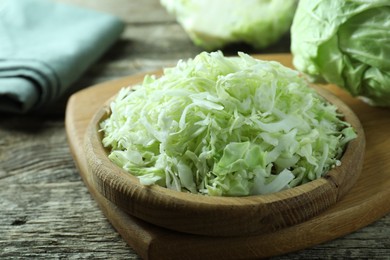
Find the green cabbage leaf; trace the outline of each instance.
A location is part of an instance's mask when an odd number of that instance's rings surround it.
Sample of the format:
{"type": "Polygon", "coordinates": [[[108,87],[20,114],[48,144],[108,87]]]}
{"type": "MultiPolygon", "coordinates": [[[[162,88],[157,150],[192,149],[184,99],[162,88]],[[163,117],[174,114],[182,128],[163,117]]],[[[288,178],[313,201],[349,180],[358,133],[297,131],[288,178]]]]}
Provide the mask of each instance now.
{"type": "Polygon", "coordinates": [[[209,51],[219,49],[229,44],[239,42],[244,42],[258,49],[265,48],[279,40],[283,35],[289,31],[297,4],[296,0],[234,0],[172,0],[161,0],[161,4],[171,13],[173,14],[195,44],[209,51]]]}
{"type": "Polygon", "coordinates": [[[104,134],[103,145],[112,149],[108,157],[116,164],[139,178],[141,183],[147,185],[157,184],[173,190],[219,196],[241,196],[272,193],[320,178],[328,171],[340,163],[339,159],[347,142],[356,137],[354,130],[343,120],[336,107],[328,103],[311,88],[307,84],[296,71],[287,68],[276,62],[257,60],[243,53],[235,57],[225,57],[221,52],[203,53],[192,59],[181,61],[174,67],[166,68],[162,77],[146,76],[143,83],[132,88],[122,88],[110,106],[112,115],[101,123],[101,130],[104,134]]]}
{"type": "Polygon", "coordinates": [[[368,1],[352,0],[344,1],[322,0],[300,0],[291,29],[291,51],[294,57],[293,63],[297,69],[307,74],[315,81],[333,83],[343,88],[353,95],[360,97],[371,105],[390,106],[390,0],[374,0],[368,1]]]}

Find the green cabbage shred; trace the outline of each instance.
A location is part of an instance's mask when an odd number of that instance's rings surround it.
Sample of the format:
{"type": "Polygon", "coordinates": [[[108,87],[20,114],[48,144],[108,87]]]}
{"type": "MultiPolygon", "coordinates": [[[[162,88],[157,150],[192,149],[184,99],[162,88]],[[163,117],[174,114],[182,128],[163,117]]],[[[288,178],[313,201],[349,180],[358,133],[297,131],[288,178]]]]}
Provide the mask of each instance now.
{"type": "Polygon", "coordinates": [[[110,104],[111,114],[107,119],[101,122],[101,129],[104,133],[103,145],[111,149],[109,156],[110,160],[128,172],[138,177],[141,183],[145,185],[157,184],[174,190],[216,196],[241,196],[272,193],[299,185],[322,177],[333,167],[340,164],[340,158],[347,142],[356,137],[355,131],[347,122],[343,121],[335,106],[330,104],[309,87],[296,71],[287,68],[276,62],[258,60],[240,52],[237,57],[226,57],[220,52],[204,52],[192,59],[178,62],[177,66],[165,69],[162,77],[146,76],[142,84],[121,89],[114,101],[110,104]]]}

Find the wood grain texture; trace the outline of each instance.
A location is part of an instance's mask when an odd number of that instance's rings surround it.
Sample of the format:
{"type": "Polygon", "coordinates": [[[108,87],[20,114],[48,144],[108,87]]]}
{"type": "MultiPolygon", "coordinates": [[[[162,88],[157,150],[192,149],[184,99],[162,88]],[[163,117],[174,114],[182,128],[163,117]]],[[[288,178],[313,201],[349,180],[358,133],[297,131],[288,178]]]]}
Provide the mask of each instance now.
{"type": "MultiPolygon", "coordinates": [[[[68,95],[59,102],[35,115],[23,116],[0,114],[0,259],[142,259],[125,241],[114,229],[103,214],[83,183],[78,170],[75,166],[67,143],[64,122],[64,111],[68,95]]],[[[80,89],[113,79],[141,72],[154,70],[174,63],[179,59],[185,59],[195,55],[201,50],[193,45],[180,27],[155,0],[62,0],[60,1],[93,8],[126,18],[126,28],[120,40],[93,65],[72,87],[70,94],[80,89]]],[[[385,217],[349,235],[297,252],[271,258],[276,260],[325,259],[389,259],[390,251],[390,213],[385,217]]],[[[289,52],[289,40],[287,36],[269,49],[259,51],[263,53],[289,52]]],[[[389,109],[356,111],[365,115],[365,124],[369,126],[373,124],[369,119],[371,113],[389,114],[389,109]]],[[[380,143],[390,148],[389,140],[384,136],[367,136],[367,141],[374,144],[380,143]]],[[[225,53],[234,53],[238,50],[254,53],[248,46],[234,46],[226,49],[225,53]]],[[[390,158],[389,152],[381,153],[373,151],[369,156],[384,160],[390,158]]],[[[330,235],[334,230],[330,228],[321,231],[330,235]]],[[[382,164],[377,171],[387,171],[386,167],[382,164]]],[[[365,167],[379,167],[373,163],[365,167]]],[[[359,221],[364,222],[366,217],[362,217],[359,221]]],[[[89,103],[94,104],[92,97],[89,103]]]]}
{"type": "MultiPolygon", "coordinates": [[[[129,214],[155,225],[181,232],[193,234],[215,236],[238,236],[262,234],[273,231],[302,222],[318,214],[336,203],[354,184],[358,178],[362,169],[365,147],[364,131],[357,117],[344,103],[331,93],[321,88],[316,88],[322,96],[338,107],[339,111],[358,133],[358,137],[348,145],[342,160],[342,165],[331,170],[324,178],[287,190],[272,194],[258,196],[236,197],[218,197],[197,195],[174,191],[154,185],[149,187],[142,186],[137,178],[127,173],[115,165],[109,160],[107,151],[102,145],[102,134],[99,125],[110,113],[109,104],[105,104],[97,110],[86,130],[85,145],[84,152],[87,159],[89,169],[93,176],[93,182],[97,190],[116,205],[129,214]]],[[[129,81],[126,77],[120,85],[129,84],[134,85],[140,82],[129,81]]],[[[289,62],[290,56],[282,56],[284,63],[289,62]]],[[[83,113],[83,107],[79,106],[79,113],[83,113]]]]}
{"type": "Polygon", "coordinates": [[[3,115],[0,120],[0,235],[0,259],[33,259],[68,258],[92,258],[101,251],[105,254],[116,252],[120,255],[128,255],[130,259],[133,254],[133,260],[138,258],[115,232],[92,200],[85,186],[81,181],[69,152],[65,132],[63,118],[17,117],[3,115]]]}
{"type": "MultiPolygon", "coordinates": [[[[84,132],[89,122],[87,113],[90,119],[100,106],[99,104],[89,104],[89,97],[93,95],[100,98],[102,104],[122,87],[126,83],[139,82],[142,76],[135,76],[121,79],[111,82],[104,83],[92,89],[80,92],[70,99],[67,114],[67,132],[76,134],[70,134],[69,138],[73,153],[85,182],[112,224],[124,238],[143,258],[160,259],[162,254],[169,259],[198,259],[207,257],[211,259],[220,258],[227,259],[268,257],[302,249],[337,238],[367,225],[389,212],[390,206],[387,202],[390,197],[389,182],[389,171],[385,170],[390,162],[385,156],[379,165],[375,159],[373,164],[370,160],[380,149],[384,154],[389,152],[387,148],[389,144],[382,141],[387,140],[387,128],[390,127],[390,122],[383,110],[370,107],[360,101],[351,97],[344,92],[333,86],[325,87],[335,93],[356,112],[360,111],[359,117],[367,134],[371,136],[375,133],[376,138],[383,142],[371,142],[371,137],[367,141],[366,157],[364,164],[363,173],[351,191],[338,203],[323,213],[303,223],[268,234],[244,237],[211,237],[187,235],[162,229],[129,216],[117,207],[98,192],[93,184],[93,178],[88,169],[83,146],[84,132]],[[374,122],[378,121],[382,124],[381,128],[374,122]],[[367,168],[367,165],[374,165],[374,169],[367,168]],[[87,102],[85,107],[83,102],[87,102]],[[79,112],[84,109],[84,113],[79,112]]],[[[266,58],[279,59],[283,56],[262,56],[266,58]]],[[[289,65],[289,60],[285,63],[289,65]]]]}

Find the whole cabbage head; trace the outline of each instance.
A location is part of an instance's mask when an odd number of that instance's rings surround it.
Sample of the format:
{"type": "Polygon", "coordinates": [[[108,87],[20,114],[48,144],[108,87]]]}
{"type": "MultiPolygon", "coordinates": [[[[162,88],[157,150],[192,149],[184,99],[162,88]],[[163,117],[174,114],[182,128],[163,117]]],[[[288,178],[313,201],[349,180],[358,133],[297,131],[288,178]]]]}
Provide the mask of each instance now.
{"type": "Polygon", "coordinates": [[[161,0],[161,4],[171,13],[175,15],[177,20],[182,26],[194,43],[206,50],[216,50],[232,43],[244,42],[258,49],[267,47],[280,39],[283,35],[289,31],[297,4],[297,0],[227,0],[161,0]]]}
{"type": "Polygon", "coordinates": [[[390,0],[372,0],[368,1],[354,0],[301,0],[298,5],[291,29],[291,51],[294,57],[293,62],[297,69],[311,76],[314,81],[333,83],[345,89],[354,96],[358,96],[370,104],[380,106],[390,106],[390,0]]]}

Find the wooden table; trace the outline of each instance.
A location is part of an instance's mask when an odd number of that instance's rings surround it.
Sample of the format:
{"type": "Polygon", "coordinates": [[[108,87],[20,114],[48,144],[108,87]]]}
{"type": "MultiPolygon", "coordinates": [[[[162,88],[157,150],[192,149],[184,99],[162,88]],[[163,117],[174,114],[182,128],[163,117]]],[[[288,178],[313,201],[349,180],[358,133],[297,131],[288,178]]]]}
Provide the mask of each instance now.
{"type": "MultiPolygon", "coordinates": [[[[112,227],[89,194],[76,169],[68,147],[64,124],[64,113],[67,96],[61,102],[41,114],[22,116],[0,114],[0,258],[34,258],[49,259],[53,258],[124,259],[140,259],[135,251],[127,245],[112,227]]],[[[157,0],[57,0],[108,12],[120,16],[126,23],[126,28],[120,40],[74,84],[72,91],[112,79],[147,71],[158,69],[165,66],[175,64],[178,59],[185,59],[194,56],[202,50],[194,46],[172,16],[168,15],[157,0]]],[[[370,225],[339,239],[298,252],[273,258],[274,259],[338,259],[345,258],[368,259],[390,259],[390,214],[370,225]]],[[[285,36],[280,42],[267,50],[255,51],[246,46],[232,46],[226,49],[224,53],[233,54],[238,50],[252,53],[289,52],[289,39],[285,36]]]]}

